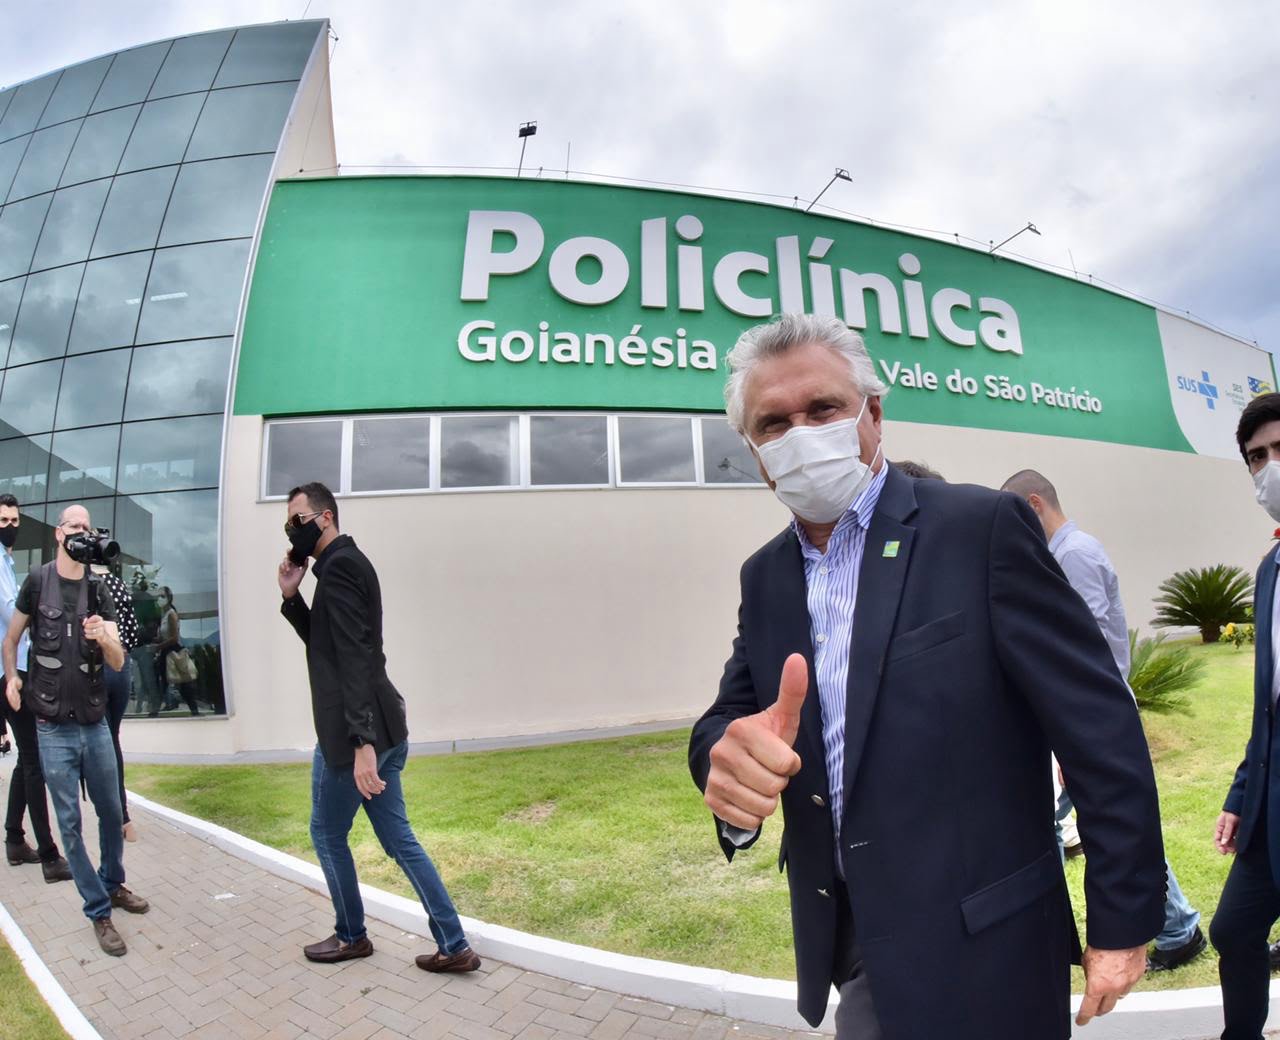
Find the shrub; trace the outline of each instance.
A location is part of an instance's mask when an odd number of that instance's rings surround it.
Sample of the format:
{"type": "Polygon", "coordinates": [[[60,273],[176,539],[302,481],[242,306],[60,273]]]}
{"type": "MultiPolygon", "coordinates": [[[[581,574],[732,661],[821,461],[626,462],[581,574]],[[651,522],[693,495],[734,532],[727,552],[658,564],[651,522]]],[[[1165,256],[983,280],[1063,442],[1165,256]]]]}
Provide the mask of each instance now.
{"type": "Polygon", "coordinates": [[[1190,646],[1167,646],[1165,634],[1161,633],[1153,638],[1138,639],[1136,630],[1129,630],[1131,664],[1128,682],[1140,709],[1156,713],[1186,712],[1189,704],[1181,694],[1199,681],[1206,665],[1205,659],[1194,657],[1190,646]]]}
{"type": "Polygon", "coordinates": [[[1251,624],[1236,624],[1232,622],[1226,625],[1221,634],[1220,641],[1233,644],[1238,651],[1246,642],[1252,645],[1255,641],[1255,626],[1251,624]]]}
{"type": "Polygon", "coordinates": [[[1152,624],[1158,627],[1187,626],[1199,629],[1203,643],[1217,643],[1222,627],[1228,623],[1246,621],[1253,589],[1249,576],[1239,567],[1222,564],[1207,568],[1179,571],[1160,585],[1161,596],[1156,597],[1157,615],[1152,624]]]}

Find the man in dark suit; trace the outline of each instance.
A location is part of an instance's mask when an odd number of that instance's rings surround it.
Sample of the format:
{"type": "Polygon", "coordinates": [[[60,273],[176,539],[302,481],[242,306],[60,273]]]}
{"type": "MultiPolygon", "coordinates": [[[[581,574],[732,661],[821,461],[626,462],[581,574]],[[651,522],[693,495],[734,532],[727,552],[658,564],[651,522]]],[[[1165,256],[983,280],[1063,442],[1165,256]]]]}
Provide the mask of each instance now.
{"type": "MultiPolygon", "coordinates": [[[[1255,587],[1255,676],[1252,727],[1244,758],[1236,772],[1216,826],[1215,845],[1221,854],[1235,854],[1209,933],[1218,952],[1225,1025],[1222,1040],[1260,1040],[1269,1010],[1268,934],[1280,915],[1280,771],[1280,742],[1275,739],[1276,704],[1280,683],[1277,667],[1280,612],[1277,608],[1277,546],[1273,546],[1259,565],[1255,587]]],[[[1269,392],[1250,401],[1238,422],[1237,443],[1254,480],[1257,500],[1273,520],[1280,524],[1280,394],[1269,392]]]]}
{"type": "Polygon", "coordinates": [[[415,958],[418,967],[431,972],[469,972],[480,967],[480,958],[471,950],[447,890],[408,822],[400,777],[407,757],[407,728],[404,701],[387,676],[382,637],[382,606],[379,581],[372,565],[350,537],[339,534],[337,502],[326,485],[311,482],[290,491],[285,529],[292,547],[278,569],[283,614],[306,644],[314,720],[318,741],[313,760],[311,836],[336,912],[335,935],[303,948],[307,959],[327,963],[371,955],[374,949],[365,929],[363,906],[348,836],[355,814],[362,805],[382,846],[405,872],[423,904],[438,951],[415,958]],[[315,558],[316,587],[310,608],[298,591],[310,558],[315,558]]]}
{"type": "Polygon", "coordinates": [[[1165,876],[1155,783],[1137,711],[1092,617],[1049,553],[1035,516],[1024,501],[987,489],[905,477],[882,459],[882,385],[859,338],[836,319],[788,315],[745,333],[731,353],[726,412],[751,445],[767,481],[795,516],[791,525],[744,564],[738,632],[715,702],[693,729],[690,768],[713,814],[726,857],[751,843],[781,799],[785,822],[780,863],[788,868],[801,1014],[815,1026],[823,1018],[832,984],[839,988],[836,1035],[856,1039],[1052,1040],[1070,1035],[1069,964],[1079,947],[1054,835],[1049,757],[1052,748],[1071,777],[1087,846],[1088,947],[1082,954],[1088,984],[1077,1022],[1108,1012],[1145,971],[1145,945],[1162,928],[1165,876]]]}

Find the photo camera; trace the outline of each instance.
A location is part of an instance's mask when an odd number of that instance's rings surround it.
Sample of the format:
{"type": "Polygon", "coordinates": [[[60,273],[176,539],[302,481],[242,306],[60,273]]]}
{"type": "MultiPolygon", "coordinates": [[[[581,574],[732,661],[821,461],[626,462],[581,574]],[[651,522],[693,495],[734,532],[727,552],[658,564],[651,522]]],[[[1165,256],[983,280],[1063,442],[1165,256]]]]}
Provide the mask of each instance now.
{"type": "Polygon", "coordinates": [[[74,533],[67,535],[63,544],[65,550],[72,559],[82,564],[91,565],[110,565],[120,556],[120,545],[110,537],[110,530],[106,528],[97,528],[91,531],[74,533]]]}

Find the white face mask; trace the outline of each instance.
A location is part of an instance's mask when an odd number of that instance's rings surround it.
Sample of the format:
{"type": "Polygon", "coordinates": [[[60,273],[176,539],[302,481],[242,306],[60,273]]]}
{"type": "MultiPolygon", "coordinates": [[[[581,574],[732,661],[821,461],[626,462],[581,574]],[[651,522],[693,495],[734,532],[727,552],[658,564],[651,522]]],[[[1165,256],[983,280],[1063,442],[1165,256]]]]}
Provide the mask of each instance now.
{"type": "MultiPolygon", "coordinates": [[[[872,474],[871,465],[861,461],[857,426],[866,407],[865,399],[857,418],[818,426],[795,426],[778,439],[755,447],[780,501],[801,519],[814,523],[830,523],[840,518],[870,481],[872,474]]],[[[874,464],[880,453],[878,448],[870,464],[874,464]]]]}
{"type": "Polygon", "coordinates": [[[1273,520],[1280,524],[1280,462],[1268,461],[1265,466],[1253,475],[1256,499],[1273,520]]]}

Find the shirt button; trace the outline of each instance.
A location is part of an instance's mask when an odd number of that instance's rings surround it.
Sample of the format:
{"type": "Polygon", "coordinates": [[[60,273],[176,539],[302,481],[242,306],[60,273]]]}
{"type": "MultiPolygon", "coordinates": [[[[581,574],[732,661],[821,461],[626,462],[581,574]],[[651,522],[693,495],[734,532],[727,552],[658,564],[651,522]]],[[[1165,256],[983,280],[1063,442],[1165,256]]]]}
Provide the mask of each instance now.
{"type": "Polygon", "coordinates": [[[824,566],[820,566],[818,573],[821,575],[825,575],[829,572],[827,566],[823,565],[824,566]]]}
{"type": "Polygon", "coordinates": [[[816,637],[816,642],[820,643],[824,643],[826,639],[826,634],[819,633],[816,637]]]}
{"type": "Polygon", "coordinates": [[[812,803],[819,807],[824,807],[825,803],[823,799],[820,795],[815,794],[811,796],[812,803]]]}

